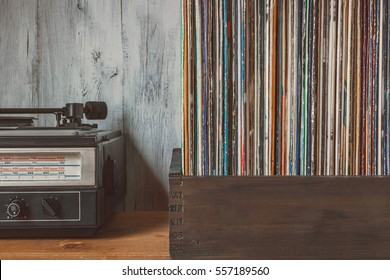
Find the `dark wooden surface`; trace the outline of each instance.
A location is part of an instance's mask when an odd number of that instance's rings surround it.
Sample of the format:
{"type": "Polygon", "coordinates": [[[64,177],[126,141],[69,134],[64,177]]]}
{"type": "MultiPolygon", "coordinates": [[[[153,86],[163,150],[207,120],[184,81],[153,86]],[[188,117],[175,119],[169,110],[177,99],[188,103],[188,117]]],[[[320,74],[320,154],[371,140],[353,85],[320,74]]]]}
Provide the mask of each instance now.
{"type": "Polygon", "coordinates": [[[9,259],[13,260],[20,259],[88,259],[92,260],[107,259],[169,259],[168,246],[168,212],[119,212],[112,215],[94,237],[88,238],[74,238],[68,239],[64,238],[38,239],[0,239],[0,259],[5,260],[9,259]]]}
{"type": "Polygon", "coordinates": [[[390,178],[382,177],[183,177],[179,181],[176,173],[175,178],[171,183],[170,202],[170,250],[173,258],[184,259],[221,259],[229,258],[236,259],[390,259],[390,178]]]}

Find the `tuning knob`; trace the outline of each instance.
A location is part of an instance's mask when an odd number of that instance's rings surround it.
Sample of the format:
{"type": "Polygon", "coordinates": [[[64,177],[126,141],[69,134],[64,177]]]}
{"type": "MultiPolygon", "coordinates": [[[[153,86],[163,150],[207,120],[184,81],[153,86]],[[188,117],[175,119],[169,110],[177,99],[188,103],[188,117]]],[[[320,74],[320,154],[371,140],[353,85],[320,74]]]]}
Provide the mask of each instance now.
{"type": "Polygon", "coordinates": [[[25,199],[16,198],[12,200],[11,200],[9,204],[6,205],[7,209],[7,211],[6,209],[9,218],[26,218],[27,212],[27,206],[24,200],[25,199]]]}
{"type": "Polygon", "coordinates": [[[57,198],[50,197],[48,198],[44,198],[41,203],[42,207],[42,211],[46,216],[51,218],[58,217],[59,217],[61,210],[61,206],[57,198]]]}

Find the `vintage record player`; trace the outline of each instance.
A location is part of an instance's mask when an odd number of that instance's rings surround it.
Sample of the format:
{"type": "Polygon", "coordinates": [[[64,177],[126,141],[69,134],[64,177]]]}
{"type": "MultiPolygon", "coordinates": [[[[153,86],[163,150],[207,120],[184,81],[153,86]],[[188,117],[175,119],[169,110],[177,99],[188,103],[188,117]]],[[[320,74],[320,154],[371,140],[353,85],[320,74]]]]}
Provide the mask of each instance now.
{"type": "Polygon", "coordinates": [[[0,109],[0,159],[0,237],[36,237],[59,236],[88,236],[93,234],[115,208],[122,204],[126,190],[125,141],[121,131],[100,130],[97,125],[83,124],[82,120],[84,116],[89,120],[105,119],[107,115],[107,105],[103,102],[88,102],[84,103],[68,103],[62,108],[0,109]],[[54,114],[56,121],[56,127],[33,127],[34,118],[19,116],[27,114],[54,114]]]}

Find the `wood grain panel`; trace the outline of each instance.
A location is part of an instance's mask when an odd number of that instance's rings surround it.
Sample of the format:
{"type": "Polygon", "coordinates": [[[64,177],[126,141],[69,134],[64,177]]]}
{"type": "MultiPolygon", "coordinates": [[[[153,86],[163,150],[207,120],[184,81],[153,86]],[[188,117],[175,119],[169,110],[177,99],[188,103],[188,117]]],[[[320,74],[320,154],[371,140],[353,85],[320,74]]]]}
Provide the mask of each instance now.
{"type": "MultiPolygon", "coordinates": [[[[67,102],[85,102],[89,100],[105,100],[109,108],[109,114],[107,120],[99,122],[100,128],[111,129],[123,129],[122,90],[122,79],[123,75],[121,35],[121,0],[111,1],[61,1],[43,0],[38,2],[39,24],[38,40],[40,60],[40,75],[39,104],[43,107],[61,106],[67,102]]],[[[50,122],[53,118],[45,118],[46,122],[50,122]]]]}
{"type": "Polygon", "coordinates": [[[43,239],[0,239],[0,259],[4,260],[33,259],[39,260],[66,259],[79,259],[97,260],[104,259],[108,260],[113,259],[169,259],[168,244],[168,225],[167,221],[168,217],[166,212],[149,212],[123,212],[113,214],[104,226],[99,230],[94,238],[81,238],[63,239],[59,238],[43,239]]]}
{"type": "Polygon", "coordinates": [[[222,258],[239,259],[388,259],[390,255],[390,198],[389,178],[382,177],[233,177],[183,177],[181,184],[172,185],[170,213],[171,253],[173,258],[218,259],[222,258]]]}
{"type": "Polygon", "coordinates": [[[180,1],[176,0],[154,1],[145,1],[141,0],[133,1],[124,0],[122,7],[122,19],[125,78],[124,83],[124,118],[129,150],[127,159],[130,184],[129,198],[134,200],[135,209],[144,209],[167,210],[168,173],[172,149],[180,146],[181,108],[180,77],[180,1]]]}
{"type": "Polygon", "coordinates": [[[37,66],[40,60],[37,56],[36,26],[37,16],[37,0],[25,0],[19,1],[5,0],[0,3],[0,107],[30,106],[37,104],[36,94],[39,83],[37,72],[37,66]]]}

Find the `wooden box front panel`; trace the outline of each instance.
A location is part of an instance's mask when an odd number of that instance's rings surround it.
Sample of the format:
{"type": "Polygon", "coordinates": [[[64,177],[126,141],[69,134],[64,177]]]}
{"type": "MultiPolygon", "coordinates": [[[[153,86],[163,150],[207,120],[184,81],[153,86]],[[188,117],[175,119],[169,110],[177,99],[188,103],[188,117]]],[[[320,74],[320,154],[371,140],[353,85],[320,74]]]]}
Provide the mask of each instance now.
{"type": "Polygon", "coordinates": [[[183,259],[390,259],[390,178],[386,177],[233,177],[184,177],[172,171],[170,178],[170,252],[172,258],[183,259]]]}

